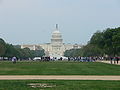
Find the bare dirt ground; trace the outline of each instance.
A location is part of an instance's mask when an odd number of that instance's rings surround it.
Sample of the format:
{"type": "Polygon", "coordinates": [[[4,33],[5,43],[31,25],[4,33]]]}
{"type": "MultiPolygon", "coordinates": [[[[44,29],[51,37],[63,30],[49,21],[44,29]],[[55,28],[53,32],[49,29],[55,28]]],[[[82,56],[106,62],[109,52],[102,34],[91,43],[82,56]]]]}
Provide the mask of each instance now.
{"type": "Polygon", "coordinates": [[[0,80],[120,80],[120,76],[93,76],[87,75],[89,76],[85,75],[87,76],[82,75],[84,76],[80,75],[0,75],[0,80]]]}

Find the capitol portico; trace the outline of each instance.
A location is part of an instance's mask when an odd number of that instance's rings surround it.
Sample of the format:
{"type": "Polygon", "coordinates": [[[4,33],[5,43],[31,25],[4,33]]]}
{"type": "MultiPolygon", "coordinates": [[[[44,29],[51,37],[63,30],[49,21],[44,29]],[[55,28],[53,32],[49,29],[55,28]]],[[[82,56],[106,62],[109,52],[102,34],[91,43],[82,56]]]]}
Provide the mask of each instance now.
{"type": "Polygon", "coordinates": [[[66,50],[75,49],[81,48],[81,45],[76,44],[72,45],[73,44],[67,44],[63,43],[62,35],[59,30],[58,27],[57,23],[56,26],[56,27],[52,34],[51,43],[42,44],[38,45],[21,45],[21,48],[26,48],[26,47],[31,49],[32,50],[36,50],[41,48],[45,50],[45,52],[46,56],[57,57],[65,56],[64,55],[64,53],[66,50]]]}

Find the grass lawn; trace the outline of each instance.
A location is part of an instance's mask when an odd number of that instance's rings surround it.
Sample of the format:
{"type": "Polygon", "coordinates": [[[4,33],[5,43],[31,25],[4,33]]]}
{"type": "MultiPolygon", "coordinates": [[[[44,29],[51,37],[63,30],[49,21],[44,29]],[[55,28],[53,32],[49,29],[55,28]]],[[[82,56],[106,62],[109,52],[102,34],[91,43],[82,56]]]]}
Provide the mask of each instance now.
{"type": "Polygon", "coordinates": [[[0,90],[120,90],[120,81],[79,81],[78,79],[78,81],[58,80],[19,80],[21,81],[17,80],[6,80],[8,81],[4,80],[6,81],[0,81],[0,90]]]}
{"type": "Polygon", "coordinates": [[[120,66],[118,65],[114,65],[108,64],[97,62],[18,62],[15,64],[14,64],[11,62],[5,62],[1,61],[0,64],[0,75],[120,75],[120,66]]]}

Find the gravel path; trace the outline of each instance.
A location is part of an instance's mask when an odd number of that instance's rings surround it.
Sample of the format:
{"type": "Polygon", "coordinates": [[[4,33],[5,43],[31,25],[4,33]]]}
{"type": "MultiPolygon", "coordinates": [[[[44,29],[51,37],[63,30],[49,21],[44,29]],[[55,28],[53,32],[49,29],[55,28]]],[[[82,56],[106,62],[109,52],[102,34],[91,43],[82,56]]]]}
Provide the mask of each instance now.
{"type": "Polygon", "coordinates": [[[79,75],[81,76],[77,75],[0,75],[0,80],[120,80],[120,76],[88,76],[90,75],[86,76],[79,75]]]}
{"type": "MultiPolygon", "coordinates": [[[[97,61],[100,62],[111,64],[110,61],[104,61],[106,60],[102,61],[97,61]]],[[[120,60],[118,64],[116,62],[115,65],[120,65],[120,60]]],[[[112,64],[114,64],[114,61],[112,61],[112,64]]]]}

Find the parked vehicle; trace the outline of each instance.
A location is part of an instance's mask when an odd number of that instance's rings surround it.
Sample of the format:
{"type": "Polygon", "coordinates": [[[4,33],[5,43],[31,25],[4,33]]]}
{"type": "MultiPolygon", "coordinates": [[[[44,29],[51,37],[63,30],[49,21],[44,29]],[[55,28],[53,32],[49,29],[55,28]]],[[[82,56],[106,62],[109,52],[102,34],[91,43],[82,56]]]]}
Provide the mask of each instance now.
{"type": "Polygon", "coordinates": [[[41,57],[37,57],[33,58],[34,61],[39,60],[41,60],[41,57]]]}

